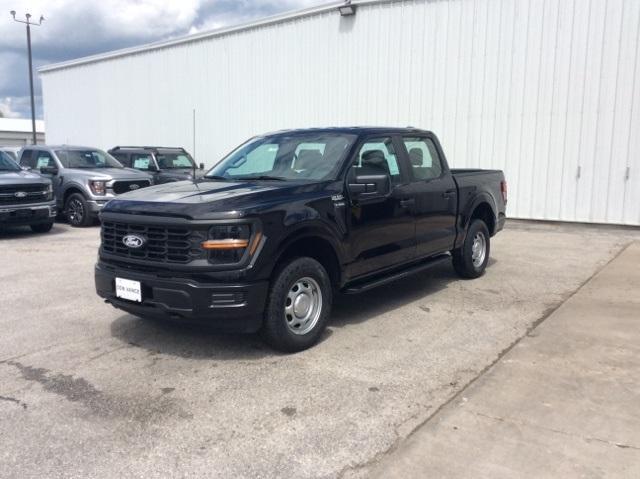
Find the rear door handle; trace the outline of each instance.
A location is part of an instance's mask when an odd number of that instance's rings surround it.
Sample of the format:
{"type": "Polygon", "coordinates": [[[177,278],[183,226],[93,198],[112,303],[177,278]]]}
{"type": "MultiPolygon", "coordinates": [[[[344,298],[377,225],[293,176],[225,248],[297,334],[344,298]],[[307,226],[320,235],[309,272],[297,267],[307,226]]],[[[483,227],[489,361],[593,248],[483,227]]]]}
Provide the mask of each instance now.
{"type": "Polygon", "coordinates": [[[415,205],[415,199],[413,198],[409,198],[405,199],[401,199],[399,203],[401,207],[406,208],[415,205]]]}

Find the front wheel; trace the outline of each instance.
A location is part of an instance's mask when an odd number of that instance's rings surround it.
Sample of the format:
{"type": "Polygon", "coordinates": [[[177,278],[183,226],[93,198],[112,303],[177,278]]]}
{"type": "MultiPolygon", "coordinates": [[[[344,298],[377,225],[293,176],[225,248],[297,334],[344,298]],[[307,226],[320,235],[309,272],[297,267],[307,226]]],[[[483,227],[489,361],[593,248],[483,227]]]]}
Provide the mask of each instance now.
{"type": "Polygon", "coordinates": [[[75,227],[82,227],[91,225],[93,220],[89,212],[89,208],[84,196],[78,193],[71,194],[65,203],[65,210],[68,222],[75,227]]]}
{"type": "Polygon", "coordinates": [[[453,265],[455,270],[461,277],[470,279],[480,277],[484,272],[488,263],[490,248],[490,237],[488,229],[483,220],[475,219],[471,223],[468,229],[463,245],[459,248],[453,251],[453,265]]]}
{"type": "Polygon", "coordinates": [[[265,341],[275,349],[286,352],[295,352],[304,350],[316,344],[325,328],[330,314],[332,303],[332,289],[329,277],[324,267],[317,261],[308,257],[292,259],[277,271],[271,285],[271,289],[265,313],[261,334],[265,341]]]}

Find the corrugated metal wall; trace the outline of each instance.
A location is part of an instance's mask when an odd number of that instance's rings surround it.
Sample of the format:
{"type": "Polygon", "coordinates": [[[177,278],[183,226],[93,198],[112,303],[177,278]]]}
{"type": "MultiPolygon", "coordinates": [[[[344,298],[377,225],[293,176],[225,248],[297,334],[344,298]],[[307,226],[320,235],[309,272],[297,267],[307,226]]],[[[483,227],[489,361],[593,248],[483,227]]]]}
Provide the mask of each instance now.
{"type": "Polygon", "coordinates": [[[193,150],[192,110],[196,109],[196,158],[210,165],[238,143],[257,133],[284,128],[336,125],[412,125],[434,130],[440,137],[453,167],[503,168],[511,187],[508,214],[512,217],[640,225],[640,0],[418,0],[362,5],[354,17],[341,17],[334,11],[133,55],[43,73],[45,116],[50,142],[93,144],[106,148],[118,144],[155,144],[182,145],[193,150]]]}

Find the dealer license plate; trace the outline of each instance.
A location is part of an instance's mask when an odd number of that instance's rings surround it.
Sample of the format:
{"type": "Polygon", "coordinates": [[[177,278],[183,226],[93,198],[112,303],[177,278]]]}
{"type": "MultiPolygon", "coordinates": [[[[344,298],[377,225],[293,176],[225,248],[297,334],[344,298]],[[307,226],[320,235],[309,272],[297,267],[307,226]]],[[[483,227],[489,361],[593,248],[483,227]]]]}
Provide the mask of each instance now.
{"type": "Polygon", "coordinates": [[[139,281],[135,281],[121,278],[115,278],[116,297],[137,302],[142,302],[141,284],[139,281]]]}

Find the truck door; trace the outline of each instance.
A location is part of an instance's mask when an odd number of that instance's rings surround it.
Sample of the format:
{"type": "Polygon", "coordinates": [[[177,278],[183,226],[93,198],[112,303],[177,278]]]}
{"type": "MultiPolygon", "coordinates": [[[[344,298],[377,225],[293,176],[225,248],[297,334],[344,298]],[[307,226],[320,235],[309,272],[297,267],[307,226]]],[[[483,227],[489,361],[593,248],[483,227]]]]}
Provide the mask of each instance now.
{"type": "Polygon", "coordinates": [[[52,182],[54,191],[54,195],[58,201],[61,201],[62,196],[60,176],[59,175],[59,170],[60,166],[49,151],[41,150],[33,150],[32,159],[33,165],[33,169],[38,172],[43,176],[49,178],[52,182]]]}
{"type": "Polygon", "coordinates": [[[353,174],[372,175],[389,174],[391,181],[390,193],[387,197],[371,202],[352,202],[348,213],[350,228],[350,244],[352,261],[347,273],[351,278],[370,273],[403,263],[414,258],[416,253],[415,222],[410,210],[411,198],[407,191],[408,187],[406,167],[401,165],[397,155],[398,141],[390,136],[365,139],[352,161],[353,174]]]}
{"type": "Polygon", "coordinates": [[[415,203],[411,209],[416,221],[417,256],[422,257],[452,250],[456,235],[457,193],[456,184],[433,139],[427,136],[411,135],[402,136],[403,154],[407,156],[410,167],[410,191],[415,197],[415,203]]]}

